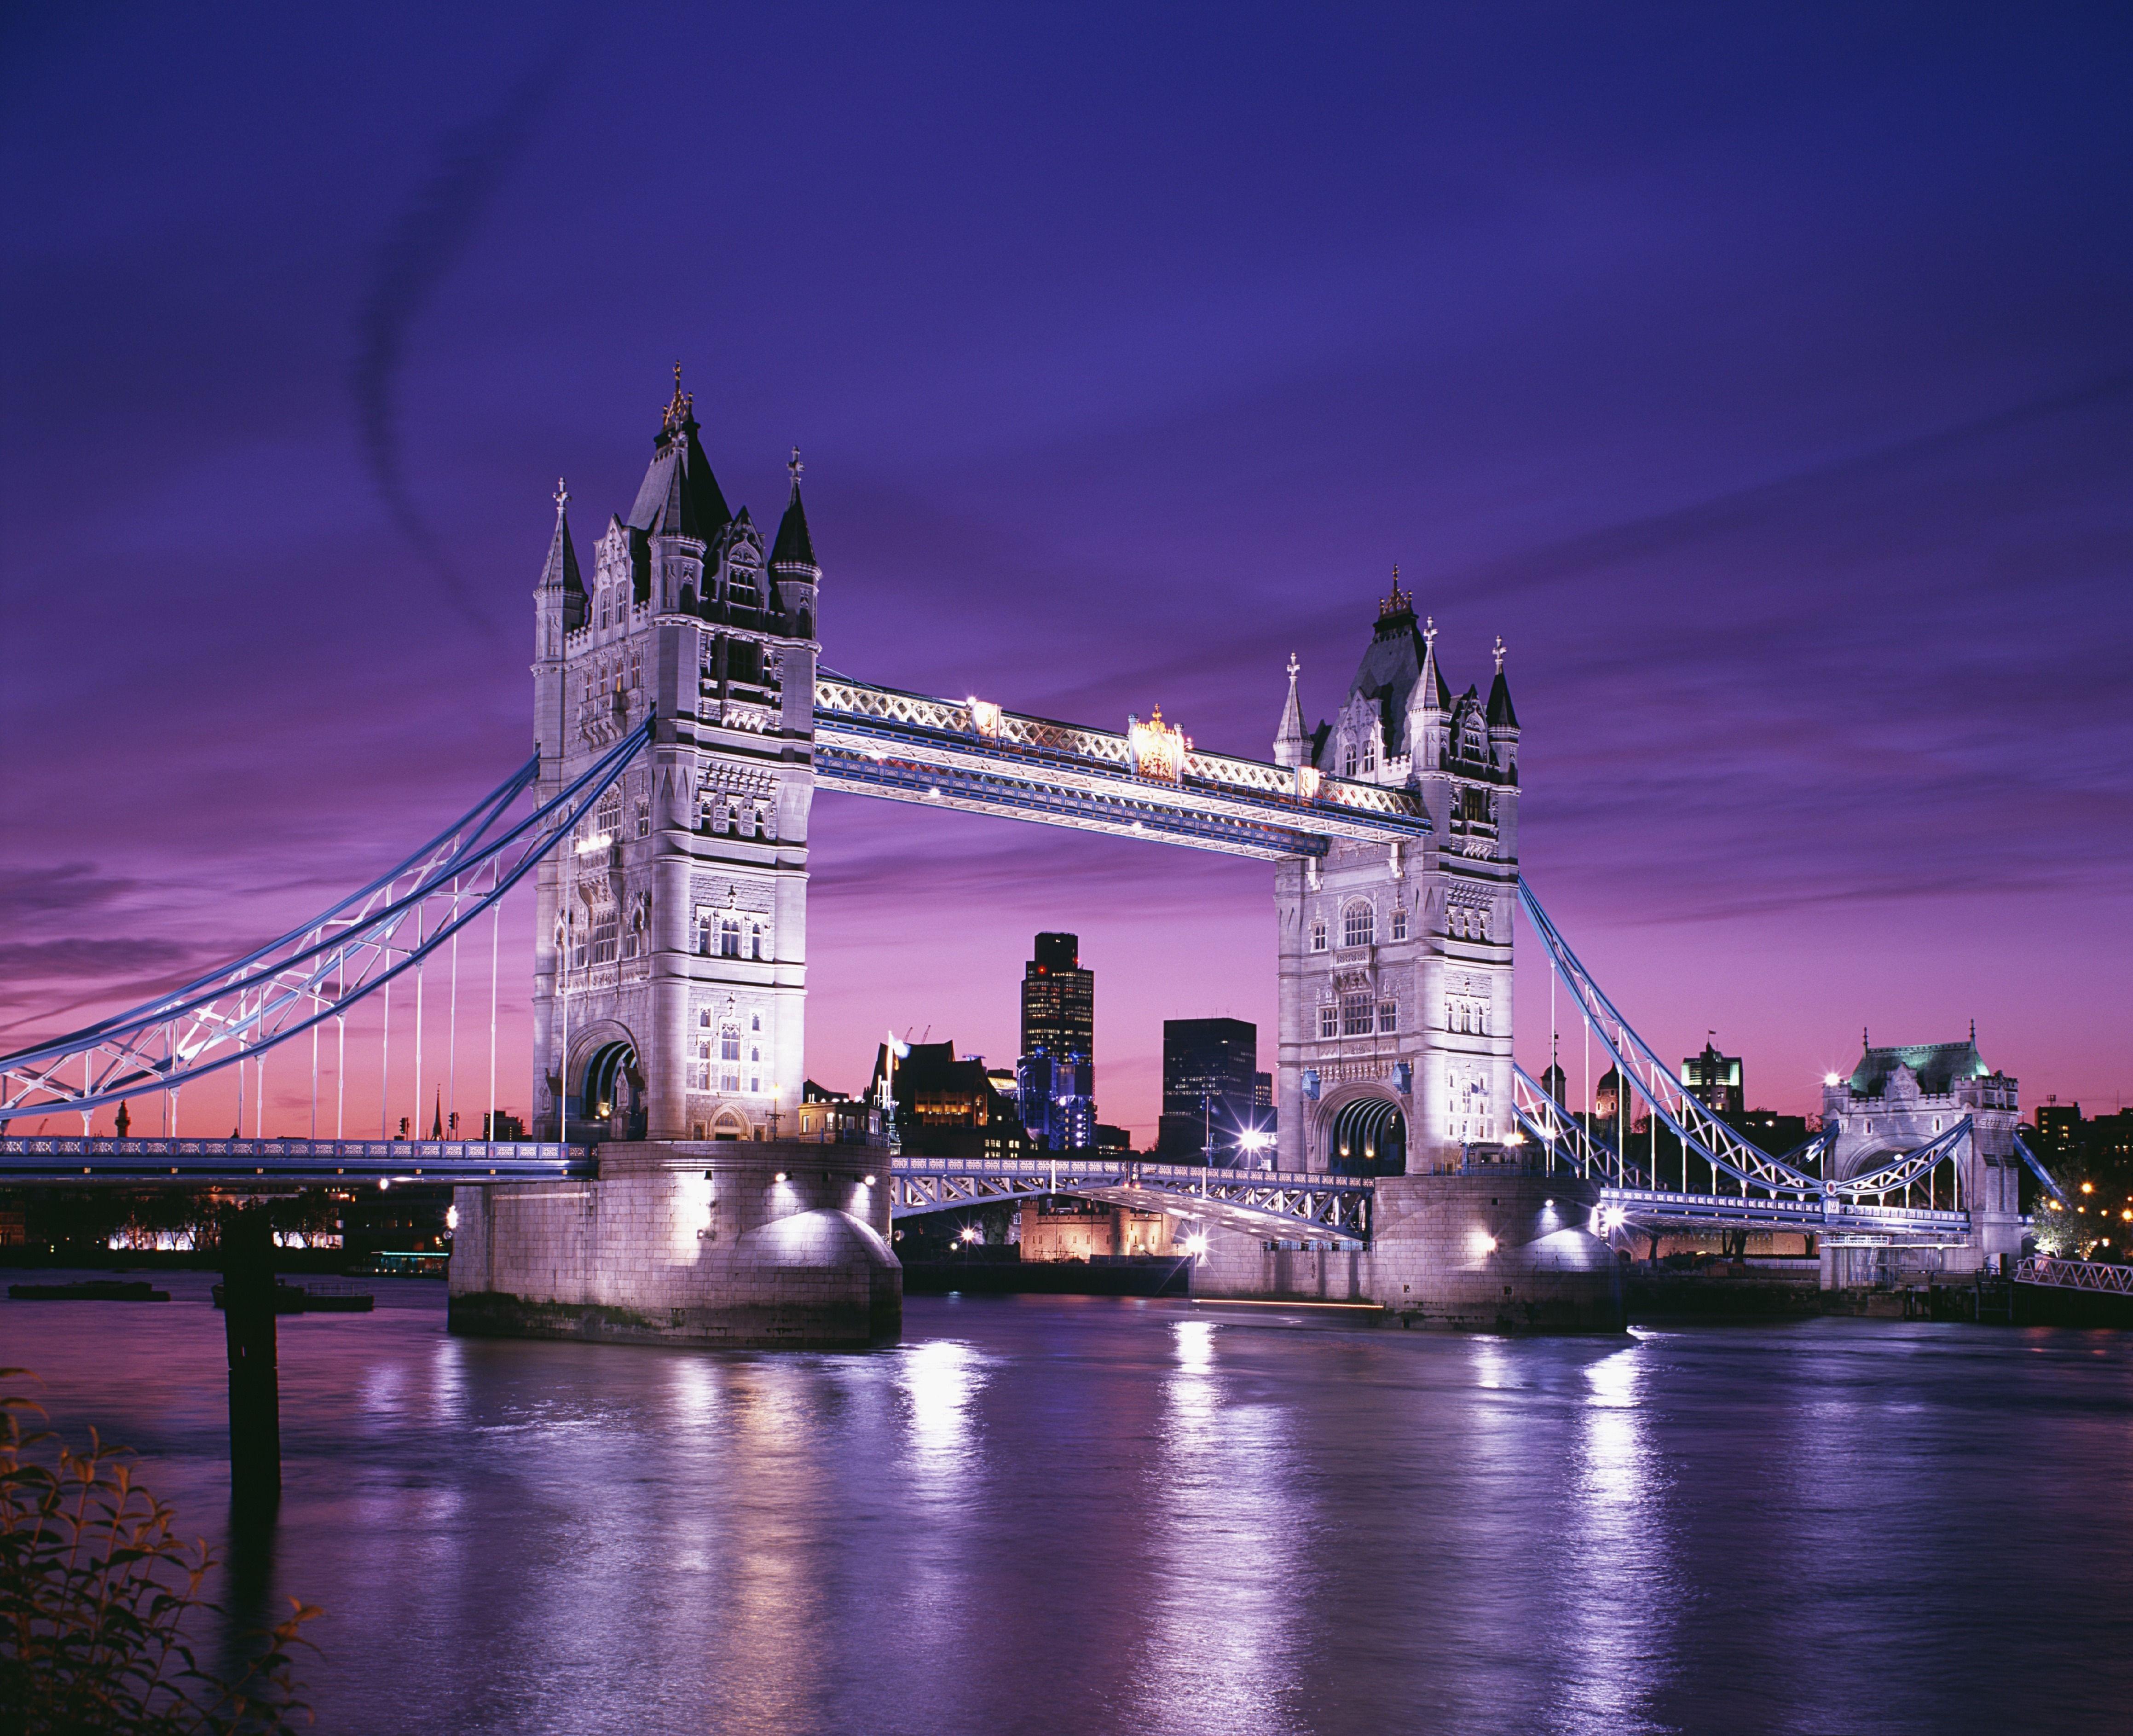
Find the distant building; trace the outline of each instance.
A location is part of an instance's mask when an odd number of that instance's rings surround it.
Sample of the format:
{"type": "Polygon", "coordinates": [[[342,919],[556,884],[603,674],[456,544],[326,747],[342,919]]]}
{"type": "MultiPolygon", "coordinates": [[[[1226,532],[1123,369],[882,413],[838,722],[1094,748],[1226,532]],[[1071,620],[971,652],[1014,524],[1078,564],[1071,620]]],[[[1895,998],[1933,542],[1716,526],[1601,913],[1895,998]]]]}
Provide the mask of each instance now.
{"type": "Polygon", "coordinates": [[[1559,1063],[1553,1060],[1541,1075],[1539,1083],[1543,1092],[1557,1103],[1567,1108],[1570,1107],[1566,1093],[1567,1087],[1566,1075],[1559,1063]]]}
{"type": "Polygon", "coordinates": [[[1048,1196],[1024,1202],[1020,1209],[1019,1245],[1024,1263],[1125,1256],[1172,1255],[1174,1219],[1166,1212],[1142,1212],[1065,1196],[1048,1196]]]}
{"type": "Polygon", "coordinates": [[[802,1138],[829,1142],[859,1142],[881,1134],[881,1112],[876,1102],[853,1098],[846,1094],[829,1090],[810,1078],[804,1080],[798,1112],[797,1134],[802,1138]]]}
{"type": "Polygon", "coordinates": [[[1080,966],[1077,936],[1062,933],[1038,933],[1032,958],[1026,965],[1021,996],[1021,1057],[1016,1067],[1017,1100],[1021,1118],[1032,1140],[1047,1150],[1085,1150],[1095,1145],[1096,1126],[1093,1080],[1093,971],[1080,966]]]}
{"type": "Polygon", "coordinates": [[[1262,1071],[1254,1074],[1253,1106],[1254,1125],[1265,1131],[1273,1132],[1278,1130],[1278,1116],[1272,1073],[1262,1071]]]}
{"type": "Polygon", "coordinates": [[[906,1044],[894,1055],[888,1044],[879,1046],[868,1097],[874,1103],[892,1102],[901,1150],[916,1155],[964,1158],[1016,1158],[1028,1155],[1032,1144],[1012,1105],[994,1087],[981,1058],[959,1058],[951,1042],[906,1044]]]}
{"type": "Polygon", "coordinates": [[[2060,1104],[2053,1100],[2036,1108],[2035,1127],[2039,1157],[2049,1160],[2049,1156],[2070,1156],[2078,1153],[2083,1144],[2084,1121],[2079,1103],[2060,1104]]]}
{"type": "Polygon", "coordinates": [[[1700,1054],[1683,1059],[1679,1078],[1683,1087],[1721,1118],[1743,1115],[1745,1105],[1742,1058],[1720,1054],[1713,1044],[1708,1043],[1700,1054]]]}
{"type": "Polygon", "coordinates": [[[1095,1129],[1095,1147],[1099,1151],[1124,1153],[1129,1153],[1132,1150],[1132,1140],[1128,1130],[1116,1126],[1098,1123],[1095,1129]]]}
{"type": "Polygon", "coordinates": [[[1211,1162],[1234,1162],[1240,1136],[1258,1128],[1254,1110],[1258,1085],[1256,1025],[1231,1018],[1166,1020],[1163,1029],[1163,1083],[1158,1150],[1180,1157],[1211,1148],[1211,1162]]]}

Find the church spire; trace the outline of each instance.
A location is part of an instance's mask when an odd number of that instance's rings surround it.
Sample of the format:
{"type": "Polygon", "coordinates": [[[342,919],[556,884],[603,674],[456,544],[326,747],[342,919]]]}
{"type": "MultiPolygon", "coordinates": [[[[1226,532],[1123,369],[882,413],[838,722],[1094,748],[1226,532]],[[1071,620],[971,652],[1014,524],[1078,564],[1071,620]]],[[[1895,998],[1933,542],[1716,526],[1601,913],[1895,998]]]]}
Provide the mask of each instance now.
{"type": "Polygon", "coordinates": [[[1276,763],[1290,768],[1302,765],[1307,755],[1307,741],[1298,688],[1298,662],[1293,652],[1287,664],[1288,682],[1287,695],[1274,746],[1274,757],[1276,763]]]}

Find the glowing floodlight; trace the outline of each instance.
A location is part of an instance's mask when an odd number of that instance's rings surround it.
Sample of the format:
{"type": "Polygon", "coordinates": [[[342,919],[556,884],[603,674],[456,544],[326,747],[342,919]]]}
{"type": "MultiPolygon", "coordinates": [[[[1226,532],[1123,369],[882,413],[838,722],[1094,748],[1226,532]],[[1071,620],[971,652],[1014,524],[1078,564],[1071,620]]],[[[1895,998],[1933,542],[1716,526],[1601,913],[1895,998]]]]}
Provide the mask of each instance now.
{"type": "Polygon", "coordinates": [[[979,735],[996,739],[1000,732],[1003,719],[1002,707],[996,704],[971,697],[967,702],[973,728],[979,735]]]}
{"type": "Polygon", "coordinates": [[[1196,1232],[1187,1235],[1184,1239],[1182,1245],[1186,1253],[1190,1257],[1204,1260],[1208,1245],[1208,1237],[1203,1232],[1196,1232]]]}
{"type": "Polygon", "coordinates": [[[1827,1087],[1835,1087],[1842,1083],[1840,1074],[1831,1073],[1824,1075],[1823,1084],[1827,1087]]]}

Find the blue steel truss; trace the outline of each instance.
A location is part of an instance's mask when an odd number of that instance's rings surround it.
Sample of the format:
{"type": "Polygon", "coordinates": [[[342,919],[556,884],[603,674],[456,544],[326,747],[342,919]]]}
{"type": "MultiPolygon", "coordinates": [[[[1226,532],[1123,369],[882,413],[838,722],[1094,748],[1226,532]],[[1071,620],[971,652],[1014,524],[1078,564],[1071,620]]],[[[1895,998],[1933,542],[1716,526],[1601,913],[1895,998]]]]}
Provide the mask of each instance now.
{"type": "Polygon", "coordinates": [[[133,1095],[171,1089],[256,1057],[337,1016],[412,969],[497,903],[577,825],[652,738],[649,719],[552,798],[511,824],[507,810],[535,784],[539,761],[530,760],[455,823],[390,870],[310,922],[166,995],[48,1042],[0,1057],[0,1125],[25,1115],[82,1112],[133,1095]]]}
{"type": "Polygon", "coordinates": [[[1680,1084],[1649,1044],[1628,1024],[1563,940],[1523,876],[1517,884],[1520,902],[1558,979],[1571,994],[1594,1035],[1598,1038],[1619,1078],[1627,1078],[1653,1112],[1692,1154],[1755,1190],[1776,1196],[1818,1197],[1821,1181],[1755,1147],[1680,1084]]]}

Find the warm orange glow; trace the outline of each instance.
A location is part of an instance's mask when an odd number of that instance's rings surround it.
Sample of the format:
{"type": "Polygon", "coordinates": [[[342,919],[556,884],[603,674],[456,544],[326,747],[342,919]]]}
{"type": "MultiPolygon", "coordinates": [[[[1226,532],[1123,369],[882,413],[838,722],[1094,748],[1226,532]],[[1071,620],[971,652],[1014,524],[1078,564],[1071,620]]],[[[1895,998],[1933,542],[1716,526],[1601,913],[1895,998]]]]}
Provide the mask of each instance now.
{"type": "Polygon", "coordinates": [[[1137,775],[1175,783],[1182,780],[1185,756],[1192,744],[1181,730],[1164,723],[1158,704],[1148,721],[1129,720],[1129,735],[1132,769],[1137,775]]]}

